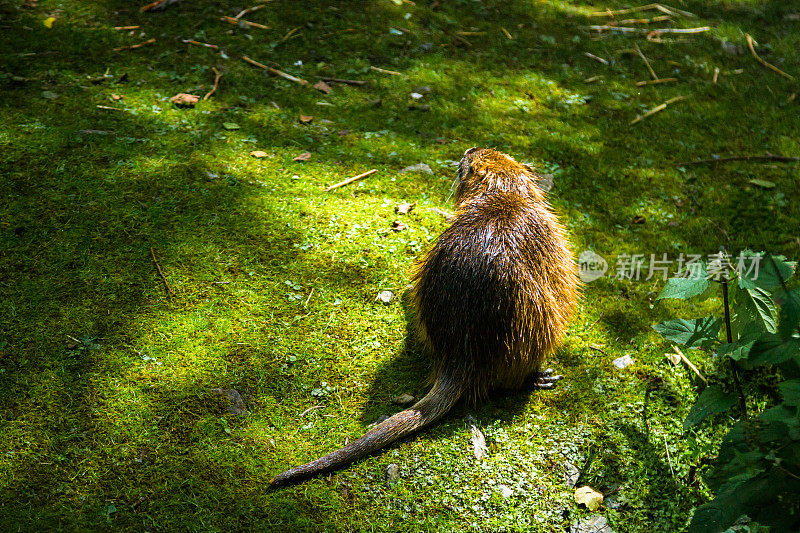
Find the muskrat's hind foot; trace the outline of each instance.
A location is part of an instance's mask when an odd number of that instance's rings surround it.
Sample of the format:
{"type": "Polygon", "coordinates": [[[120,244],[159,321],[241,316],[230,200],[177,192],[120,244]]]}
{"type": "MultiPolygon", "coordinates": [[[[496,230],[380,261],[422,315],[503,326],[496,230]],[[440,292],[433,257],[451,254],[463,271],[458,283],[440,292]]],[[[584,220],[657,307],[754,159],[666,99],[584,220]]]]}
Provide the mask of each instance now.
{"type": "Polygon", "coordinates": [[[551,368],[547,369],[534,375],[530,381],[531,388],[538,389],[550,389],[554,387],[557,382],[564,377],[560,375],[552,375],[555,371],[551,368]]]}

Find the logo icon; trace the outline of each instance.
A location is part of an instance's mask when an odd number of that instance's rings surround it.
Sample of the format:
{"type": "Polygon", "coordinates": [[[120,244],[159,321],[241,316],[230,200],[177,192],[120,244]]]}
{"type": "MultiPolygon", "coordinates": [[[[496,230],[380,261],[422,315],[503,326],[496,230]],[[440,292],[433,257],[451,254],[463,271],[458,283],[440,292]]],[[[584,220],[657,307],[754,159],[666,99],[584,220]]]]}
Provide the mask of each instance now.
{"type": "Polygon", "coordinates": [[[604,276],[608,269],[608,264],[604,258],[592,250],[586,250],[580,254],[578,259],[579,271],[579,277],[584,283],[589,283],[598,279],[604,276]]]}

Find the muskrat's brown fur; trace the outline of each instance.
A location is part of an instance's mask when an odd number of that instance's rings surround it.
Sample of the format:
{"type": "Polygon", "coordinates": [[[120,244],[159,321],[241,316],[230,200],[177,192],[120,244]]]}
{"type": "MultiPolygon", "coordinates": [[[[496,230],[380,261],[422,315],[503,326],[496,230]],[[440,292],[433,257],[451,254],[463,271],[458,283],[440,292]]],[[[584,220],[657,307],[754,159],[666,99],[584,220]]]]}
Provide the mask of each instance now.
{"type": "Polygon", "coordinates": [[[270,482],[274,487],[345,465],[435,421],[444,414],[462,397],[477,403],[492,389],[519,389],[527,377],[540,371],[542,361],[553,351],[562,338],[577,301],[579,286],[578,272],[563,229],[536,183],[537,176],[532,169],[495,150],[472,148],[465,153],[458,170],[457,209],[452,225],[446,229],[425,257],[415,266],[413,296],[418,336],[434,357],[433,386],[429,393],[413,406],[380,423],[359,439],[328,455],[280,474],[270,482]]]}

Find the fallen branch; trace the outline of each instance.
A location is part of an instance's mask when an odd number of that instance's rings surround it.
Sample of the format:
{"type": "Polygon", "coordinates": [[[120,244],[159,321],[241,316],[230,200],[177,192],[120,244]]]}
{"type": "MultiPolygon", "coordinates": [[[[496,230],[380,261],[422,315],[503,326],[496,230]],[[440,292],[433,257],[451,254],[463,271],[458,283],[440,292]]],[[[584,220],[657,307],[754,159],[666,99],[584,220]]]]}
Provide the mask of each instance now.
{"type": "Polygon", "coordinates": [[[298,26],[289,31],[284,37],[279,40],[279,44],[287,40],[296,32],[300,29],[302,28],[302,26],[298,26]]]}
{"type": "Polygon", "coordinates": [[[128,26],[119,26],[112,28],[115,30],[133,30],[138,29],[141,27],[138,25],[132,25],[128,26]]]}
{"type": "Polygon", "coordinates": [[[502,27],[500,27],[500,28],[505,35],[509,40],[513,40],[513,38],[506,28],[502,27]]]}
{"type": "Polygon", "coordinates": [[[771,64],[762,59],[756,52],[754,48],[754,40],[749,34],[745,34],[747,41],[748,46],[754,58],[760,63],[767,68],[775,72],[788,79],[792,80],[795,78],[771,64]]]}
{"type": "Polygon", "coordinates": [[[648,24],[656,22],[662,22],[672,20],[668,14],[663,16],[655,17],[648,19],[628,19],[619,21],[619,24],[648,24]]]}
{"type": "Polygon", "coordinates": [[[317,78],[330,83],[336,83],[349,85],[360,86],[366,85],[370,82],[362,80],[352,80],[318,76],[317,78]]]}
{"type": "Polygon", "coordinates": [[[674,351],[679,355],[681,359],[691,370],[695,372],[706,385],[708,385],[706,378],[702,375],[695,365],[689,360],[677,346],[673,345],[674,351]]]}
{"type": "Polygon", "coordinates": [[[613,17],[617,15],[621,15],[633,13],[641,11],[657,10],[670,15],[680,14],[684,16],[693,18],[697,16],[692,13],[658,3],[652,3],[646,5],[613,11],[609,10],[591,13],[591,16],[606,16],[613,17]]]}
{"type": "Polygon", "coordinates": [[[211,97],[218,87],[219,81],[222,76],[220,71],[214,67],[212,67],[215,77],[212,88],[203,98],[204,101],[211,97]]]}
{"type": "Polygon", "coordinates": [[[372,169],[368,171],[353,177],[347,179],[341,182],[334,185],[328,187],[324,189],[326,193],[332,190],[349,184],[360,179],[364,178],[377,172],[377,169],[372,169]]]}
{"type": "Polygon", "coordinates": [[[304,417],[310,412],[317,409],[323,409],[326,407],[323,405],[318,405],[310,407],[301,413],[300,418],[304,417]]]}
{"type": "Polygon", "coordinates": [[[644,62],[654,81],[658,81],[660,79],[652,68],[648,60],[641,51],[637,43],[634,43],[635,49],[637,53],[644,62]]]}
{"type": "Polygon", "coordinates": [[[228,16],[224,16],[220,19],[231,24],[236,25],[244,24],[245,25],[262,29],[269,29],[269,27],[262,24],[249,21],[242,19],[237,18],[228,16]]]}
{"type": "Polygon", "coordinates": [[[218,45],[201,42],[195,40],[189,39],[183,39],[182,42],[187,44],[191,44],[205,47],[215,49],[215,50],[220,49],[218,45]]]}
{"type": "Polygon", "coordinates": [[[96,105],[97,108],[106,110],[123,111],[127,111],[126,109],[118,108],[102,105],[96,105]]]}
{"type": "Polygon", "coordinates": [[[134,49],[151,44],[156,42],[156,38],[152,38],[137,44],[126,46],[115,48],[111,51],[117,52],[130,49],[134,49]]]}
{"type": "Polygon", "coordinates": [[[171,295],[175,295],[173,291],[170,287],[165,276],[162,271],[161,267],[156,259],[153,248],[150,247],[151,254],[154,262],[157,268],[158,272],[164,283],[168,291],[171,295]]]}
{"type": "Polygon", "coordinates": [[[605,59],[588,52],[583,53],[588,57],[597,61],[605,65],[607,65],[610,63],[605,59]]]}
{"type": "Polygon", "coordinates": [[[636,86],[641,86],[659,84],[665,83],[676,82],[678,78],[657,78],[659,79],[640,81],[636,82],[636,86]]]}
{"type": "Polygon", "coordinates": [[[585,29],[598,31],[613,30],[625,33],[642,33],[654,35],[669,34],[692,34],[706,32],[712,30],[708,26],[692,28],[664,28],[654,29],[626,27],[611,25],[591,25],[585,27],[585,29]]]}
{"type": "Polygon", "coordinates": [[[399,72],[394,71],[380,68],[374,66],[370,66],[370,69],[379,72],[391,75],[401,76],[403,75],[399,72]]]}
{"type": "Polygon", "coordinates": [[[140,12],[155,11],[163,10],[168,6],[172,4],[176,3],[180,0],[157,0],[145,5],[140,8],[140,12]]]}
{"type": "Polygon", "coordinates": [[[672,98],[641,115],[637,116],[629,125],[633,125],[663,110],[669,105],[678,101],[683,100],[687,98],[686,96],[679,96],[672,98]]]}
{"type": "Polygon", "coordinates": [[[293,76],[280,70],[267,66],[252,59],[247,56],[242,56],[243,60],[257,67],[265,70],[271,74],[275,75],[304,86],[308,84],[306,80],[299,78],[293,76]]]}
{"type": "Polygon", "coordinates": [[[715,163],[733,161],[769,161],[789,163],[800,161],[800,157],[791,157],[768,154],[761,156],[733,156],[692,161],[689,161],[675,164],[675,167],[681,167],[711,163],[715,163]]]}
{"type": "Polygon", "coordinates": [[[240,10],[239,14],[234,18],[239,19],[246,14],[263,8],[266,7],[266,3],[262,4],[260,4],[249,8],[243,9],[241,12],[240,10]]]}
{"type": "Polygon", "coordinates": [[[608,357],[608,355],[604,350],[597,346],[593,345],[589,345],[589,348],[594,350],[608,357]]]}

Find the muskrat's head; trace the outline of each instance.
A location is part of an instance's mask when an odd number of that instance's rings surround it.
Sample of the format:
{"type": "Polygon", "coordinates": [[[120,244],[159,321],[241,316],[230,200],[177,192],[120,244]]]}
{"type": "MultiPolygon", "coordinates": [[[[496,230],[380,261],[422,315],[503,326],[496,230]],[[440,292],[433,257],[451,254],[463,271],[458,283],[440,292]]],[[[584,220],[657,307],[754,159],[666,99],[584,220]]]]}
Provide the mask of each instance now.
{"type": "Polygon", "coordinates": [[[518,162],[508,155],[490,148],[479,148],[473,147],[466,151],[459,165],[457,176],[456,204],[459,205],[472,198],[494,191],[513,192],[523,195],[541,198],[543,194],[536,184],[538,176],[530,166],[518,162]]]}

